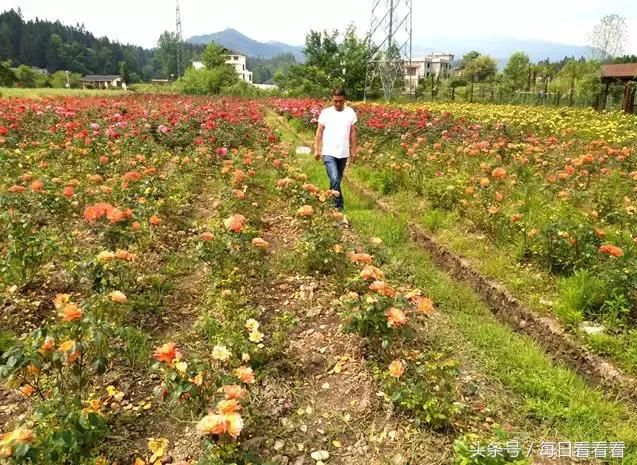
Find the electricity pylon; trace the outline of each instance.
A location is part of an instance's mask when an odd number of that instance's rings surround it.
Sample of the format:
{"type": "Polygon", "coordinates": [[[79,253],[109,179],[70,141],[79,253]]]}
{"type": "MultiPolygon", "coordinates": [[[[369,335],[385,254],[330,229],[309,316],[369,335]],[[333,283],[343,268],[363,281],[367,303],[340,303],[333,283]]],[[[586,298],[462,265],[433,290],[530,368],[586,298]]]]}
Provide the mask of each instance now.
{"type": "Polygon", "coordinates": [[[366,99],[376,79],[380,79],[385,100],[389,102],[396,83],[403,77],[405,62],[411,64],[412,56],[412,0],[372,0],[370,26],[367,37],[369,54],[367,61],[366,73],[365,94],[366,99]]]}

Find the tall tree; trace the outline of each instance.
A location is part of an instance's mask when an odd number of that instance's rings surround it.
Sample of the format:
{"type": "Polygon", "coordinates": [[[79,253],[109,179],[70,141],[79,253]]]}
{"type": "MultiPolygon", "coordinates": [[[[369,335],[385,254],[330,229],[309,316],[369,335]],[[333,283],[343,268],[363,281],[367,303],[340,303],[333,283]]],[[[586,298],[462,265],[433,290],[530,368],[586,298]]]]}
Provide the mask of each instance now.
{"type": "Polygon", "coordinates": [[[463,68],[470,62],[474,60],[480,56],[481,54],[480,52],[473,50],[463,55],[463,57],[461,61],[461,68],[463,68]]]}
{"type": "Polygon", "coordinates": [[[471,52],[464,56],[463,59],[462,72],[464,77],[468,79],[470,83],[469,96],[469,101],[473,103],[474,86],[474,82],[485,81],[493,77],[497,74],[497,64],[494,58],[487,55],[481,55],[477,52],[471,52]]]}
{"type": "Polygon", "coordinates": [[[488,55],[481,55],[467,63],[464,69],[464,75],[472,81],[480,82],[485,81],[495,76],[497,72],[497,64],[494,58],[493,58],[488,55]]]}
{"type": "Polygon", "coordinates": [[[123,82],[127,84],[130,84],[131,79],[130,78],[130,74],[128,65],[126,61],[122,61],[121,63],[120,61],[120,69],[119,73],[121,77],[123,82]]]}
{"type": "Polygon", "coordinates": [[[220,66],[224,64],[227,58],[225,53],[223,47],[213,42],[208,44],[204,51],[201,54],[201,60],[205,67],[211,69],[220,66]]]}
{"type": "Polygon", "coordinates": [[[339,33],[336,29],[330,33],[326,31],[320,32],[312,30],[306,35],[305,46],[303,52],[306,58],[306,64],[309,66],[315,66],[322,69],[332,76],[336,76],[340,73],[339,64],[339,50],[338,39],[339,33]]]}
{"type": "Polygon", "coordinates": [[[342,78],[338,80],[342,81],[342,86],[347,90],[349,98],[353,100],[360,100],[364,99],[366,78],[366,69],[368,54],[368,47],[365,39],[359,39],[356,34],[356,27],[351,23],[346,30],[342,42],[338,48],[339,63],[342,71],[342,78]]]}
{"type": "Polygon", "coordinates": [[[603,17],[591,32],[589,37],[590,43],[594,57],[598,58],[603,62],[607,62],[614,56],[621,54],[624,50],[625,45],[627,38],[627,26],[625,18],[616,14],[611,14],[603,17]]]}
{"type": "Polygon", "coordinates": [[[507,84],[514,90],[521,90],[528,87],[530,68],[531,65],[529,57],[523,52],[516,52],[511,55],[503,72],[503,76],[507,84]]]}
{"type": "Polygon", "coordinates": [[[156,54],[156,58],[159,66],[160,75],[166,78],[177,75],[177,49],[179,40],[176,33],[168,31],[164,31],[160,36],[158,40],[158,49],[156,54]]]}
{"type": "Polygon", "coordinates": [[[365,90],[365,78],[367,61],[370,56],[370,45],[365,39],[357,37],[354,25],[349,25],[341,41],[337,40],[341,34],[336,29],[330,33],[313,31],[306,35],[305,51],[306,63],[290,66],[288,74],[279,73],[275,74],[275,82],[292,95],[308,95],[318,97],[327,97],[333,88],[339,86],[344,87],[350,99],[357,100],[363,98],[365,90]]]}

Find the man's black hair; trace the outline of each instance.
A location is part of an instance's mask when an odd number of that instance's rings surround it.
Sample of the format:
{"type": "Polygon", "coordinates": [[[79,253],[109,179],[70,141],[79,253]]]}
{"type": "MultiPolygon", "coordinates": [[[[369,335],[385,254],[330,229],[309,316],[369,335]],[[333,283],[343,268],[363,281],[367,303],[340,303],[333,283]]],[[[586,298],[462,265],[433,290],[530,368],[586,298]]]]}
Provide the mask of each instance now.
{"type": "Polygon", "coordinates": [[[339,87],[337,88],[335,88],[332,93],[332,96],[341,96],[345,98],[346,98],[346,94],[344,89],[339,87]]]}

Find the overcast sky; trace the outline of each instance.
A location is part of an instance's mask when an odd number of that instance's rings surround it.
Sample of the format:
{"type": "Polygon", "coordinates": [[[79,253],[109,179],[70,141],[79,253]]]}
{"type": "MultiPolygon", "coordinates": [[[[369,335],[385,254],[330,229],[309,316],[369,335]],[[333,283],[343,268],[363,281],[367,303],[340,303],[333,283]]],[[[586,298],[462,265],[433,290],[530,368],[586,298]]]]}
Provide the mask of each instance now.
{"type": "MultiPolygon", "coordinates": [[[[625,17],[628,23],[629,38],[626,48],[628,53],[637,54],[637,0],[535,0],[531,1],[509,0],[460,0],[437,2],[422,0],[413,0],[413,24],[414,46],[435,48],[435,36],[485,37],[491,35],[506,36],[525,39],[541,39],[575,45],[586,45],[588,33],[604,14],[616,13],[625,17]]],[[[350,22],[354,22],[361,33],[369,28],[371,0],[180,0],[183,37],[216,32],[231,26],[253,39],[264,42],[274,40],[302,46],[306,33],[311,29],[319,30],[337,28],[341,30],[350,22]]],[[[112,0],[98,1],[76,0],[0,0],[0,10],[21,7],[25,18],[57,19],[66,24],[84,23],[87,30],[98,36],[106,35],[121,42],[153,47],[162,30],[175,30],[175,0],[112,0]]]]}

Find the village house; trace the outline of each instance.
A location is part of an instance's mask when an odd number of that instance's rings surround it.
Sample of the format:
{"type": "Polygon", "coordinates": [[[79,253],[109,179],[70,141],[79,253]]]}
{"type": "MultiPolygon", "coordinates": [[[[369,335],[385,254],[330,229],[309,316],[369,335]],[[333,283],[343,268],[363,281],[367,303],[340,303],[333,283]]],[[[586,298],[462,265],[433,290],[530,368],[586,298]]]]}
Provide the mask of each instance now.
{"type": "Polygon", "coordinates": [[[117,75],[87,75],[82,78],[81,81],[83,89],[92,88],[98,89],[119,88],[123,88],[123,80],[121,76],[117,75]]]}
{"type": "Polygon", "coordinates": [[[411,59],[411,62],[404,62],[403,66],[405,77],[405,91],[408,93],[414,93],[420,79],[424,79],[432,77],[435,79],[443,79],[452,76],[452,63],[454,58],[454,54],[444,53],[433,53],[420,58],[411,59]]]}
{"type": "MultiPolygon", "coordinates": [[[[246,56],[239,54],[228,54],[225,63],[233,66],[240,79],[248,83],[252,84],[253,82],[252,72],[247,69],[246,64],[246,56]]],[[[205,66],[200,60],[195,60],[191,63],[195,70],[199,70],[205,68],[205,66]]]]}

